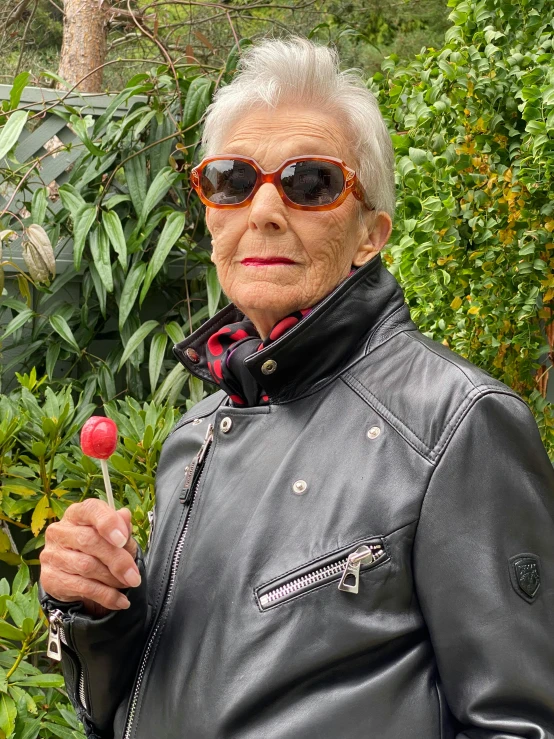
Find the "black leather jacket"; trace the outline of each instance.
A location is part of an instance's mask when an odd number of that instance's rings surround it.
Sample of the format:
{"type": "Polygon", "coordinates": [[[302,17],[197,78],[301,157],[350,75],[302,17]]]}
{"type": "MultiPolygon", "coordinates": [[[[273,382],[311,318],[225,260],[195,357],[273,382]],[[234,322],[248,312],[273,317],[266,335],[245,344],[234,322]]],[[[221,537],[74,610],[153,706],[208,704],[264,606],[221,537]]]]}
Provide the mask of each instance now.
{"type": "MultiPolygon", "coordinates": [[[[352,275],[295,328],[245,362],[271,398],[271,405],[252,408],[231,407],[222,391],[205,399],[184,416],[165,443],[158,469],[155,525],[141,587],[129,591],[132,608],[95,620],[82,614],[78,605],[64,609],[64,667],[69,693],[91,736],[121,739],[438,739],[554,739],[554,473],[528,407],[511,389],[418,331],[410,319],[400,287],[378,257],[352,275]],[[263,374],[266,360],[277,362],[275,372],[263,374]]],[[[211,333],[238,316],[231,304],[174,350],[189,370],[209,382],[203,345],[211,333]]]]}

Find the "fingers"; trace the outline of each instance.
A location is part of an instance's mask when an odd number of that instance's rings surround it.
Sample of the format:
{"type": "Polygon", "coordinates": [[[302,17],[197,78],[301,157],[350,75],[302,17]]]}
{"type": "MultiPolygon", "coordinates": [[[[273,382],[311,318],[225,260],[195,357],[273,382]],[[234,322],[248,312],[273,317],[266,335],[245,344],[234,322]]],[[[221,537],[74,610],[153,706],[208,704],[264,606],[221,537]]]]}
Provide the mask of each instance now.
{"type": "Polygon", "coordinates": [[[57,571],[57,583],[52,581],[48,573],[41,575],[41,581],[45,590],[56,599],[65,602],[77,600],[92,601],[110,610],[120,610],[128,608],[130,604],[129,600],[115,588],[110,587],[99,581],[89,579],[62,571],[57,571]]]}
{"type": "MultiPolygon", "coordinates": [[[[41,558],[41,562],[48,563],[51,554],[56,556],[56,566],[72,551],[85,555],[82,563],[87,562],[90,568],[85,572],[78,569],[74,569],[74,574],[80,574],[98,580],[98,575],[87,556],[96,562],[100,572],[100,565],[106,568],[117,581],[119,587],[136,587],[140,584],[141,578],[133,557],[130,552],[125,549],[120,549],[109,543],[99,535],[96,529],[87,525],[69,525],[63,520],[57,524],[53,524],[47,529],[46,538],[47,545],[41,558]]],[[[64,569],[70,571],[67,565],[64,569]]]]}
{"type": "Polygon", "coordinates": [[[79,503],[74,504],[68,507],[64,515],[63,520],[78,526],[92,526],[108,542],[118,548],[124,548],[130,536],[129,524],[120,513],[112,510],[106,502],[98,499],[91,498],[79,503]]]}
{"type": "Polygon", "coordinates": [[[81,552],[57,548],[47,552],[43,559],[42,564],[44,570],[48,568],[71,575],[77,575],[87,579],[91,579],[96,580],[112,588],[119,589],[128,587],[128,584],[121,581],[111,573],[109,569],[99,560],[95,557],[81,552]]]}

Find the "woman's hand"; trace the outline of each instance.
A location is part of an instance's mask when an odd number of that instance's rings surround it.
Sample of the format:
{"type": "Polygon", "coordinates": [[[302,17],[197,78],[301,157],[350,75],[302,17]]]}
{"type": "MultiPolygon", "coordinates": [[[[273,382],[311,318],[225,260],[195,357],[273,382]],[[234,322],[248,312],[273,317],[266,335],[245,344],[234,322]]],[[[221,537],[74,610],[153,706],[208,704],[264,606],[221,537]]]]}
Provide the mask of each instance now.
{"type": "Polygon", "coordinates": [[[130,602],[118,589],[139,586],[141,578],[134,560],[138,544],[131,538],[131,514],[128,509],[112,510],[106,502],[92,498],[69,506],[61,520],[47,527],[45,537],[45,546],[40,555],[41,567],[41,584],[45,591],[55,599],[66,602],[82,600],[88,612],[98,616],[105,615],[108,611],[129,608],[130,602]]]}

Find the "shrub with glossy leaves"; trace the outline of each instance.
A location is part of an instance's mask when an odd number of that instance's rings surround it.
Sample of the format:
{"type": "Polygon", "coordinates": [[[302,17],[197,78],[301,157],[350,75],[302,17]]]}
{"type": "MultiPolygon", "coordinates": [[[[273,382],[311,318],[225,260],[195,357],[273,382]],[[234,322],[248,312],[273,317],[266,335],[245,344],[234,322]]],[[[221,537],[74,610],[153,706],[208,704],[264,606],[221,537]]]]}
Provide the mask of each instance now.
{"type": "Polygon", "coordinates": [[[554,1],[550,0],[450,0],[452,27],[441,50],[426,49],[408,66],[399,66],[395,57],[388,58],[371,82],[392,131],[397,157],[398,212],[387,263],[403,284],[415,321],[427,335],[443,342],[515,389],[533,406],[548,451],[554,454],[554,413],[546,398],[548,376],[554,356],[554,193],[552,178],[554,167],[554,1]]]}

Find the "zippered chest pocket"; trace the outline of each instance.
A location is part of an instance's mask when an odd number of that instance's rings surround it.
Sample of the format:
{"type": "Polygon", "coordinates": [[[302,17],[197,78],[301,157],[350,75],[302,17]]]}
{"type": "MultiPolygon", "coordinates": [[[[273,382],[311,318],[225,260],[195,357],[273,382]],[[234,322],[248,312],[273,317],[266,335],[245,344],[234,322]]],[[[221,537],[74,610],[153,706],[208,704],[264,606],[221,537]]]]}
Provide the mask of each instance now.
{"type": "Polygon", "coordinates": [[[372,537],[364,540],[317,559],[303,566],[297,568],[255,589],[255,597],[259,607],[263,611],[282,604],[309,592],[336,582],[339,590],[354,596],[364,587],[371,587],[370,583],[363,583],[360,574],[368,570],[375,568],[390,560],[390,555],[384,537],[372,537]]]}

